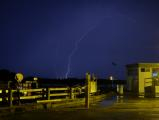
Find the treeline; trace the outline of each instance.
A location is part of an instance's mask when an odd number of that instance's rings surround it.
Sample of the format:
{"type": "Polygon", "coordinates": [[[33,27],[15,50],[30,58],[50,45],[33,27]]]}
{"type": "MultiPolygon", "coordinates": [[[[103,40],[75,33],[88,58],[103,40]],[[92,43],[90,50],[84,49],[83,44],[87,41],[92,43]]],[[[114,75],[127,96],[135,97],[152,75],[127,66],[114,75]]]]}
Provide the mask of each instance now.
{"type": "Polygon", "coordinates": [[[15,80],[15,77],[16,73],[14,72],[12,72],[6,69],[0,69],[0,81],[6,81],[6,82],[11,80],[15,80]]]}

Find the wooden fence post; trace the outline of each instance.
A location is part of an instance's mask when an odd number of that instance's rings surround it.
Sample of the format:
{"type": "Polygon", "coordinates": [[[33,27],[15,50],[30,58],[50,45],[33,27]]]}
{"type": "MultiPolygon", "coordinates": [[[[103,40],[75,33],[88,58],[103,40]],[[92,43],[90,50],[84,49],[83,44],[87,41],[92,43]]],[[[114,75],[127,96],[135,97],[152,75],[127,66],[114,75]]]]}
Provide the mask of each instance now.
{"type": "Polygon", "coordinates": [[[50,88],[47,88],[47,100],[50,100],[50,88]]]}
{"type": "Polygon", "coordinates": [[[45,89],[43,87],[42,92],[42,99],[45,99],[45,89]]]}
{"type": "MultiPolygon", "coordinates": [[[[47,100],[50,100],[50,96],[51,92],[50,94],[50,88],[47,88],[47,100]]],[[[51,103],[47,103],[45,106],[46,109],[51,108],[51,103]]]]}
{"type": "Polygon", "coordinates": [[[73,99],[74,99],[74,88],[70,88],[70,98],[73,99]]]}
{"type": "Polygon", "coordinates": [[[2,103],[6,104],[5,103],[6,101],[6,90],[4,88],[2,91],[2,103]]]}
{"type": "Polygon", "coordinates": [[[11,107],[13,106],[12,100],[13,96],[12,90],[10,88],[8,92],[9,93],[8,98],[10,108],[11,107]]]}
{"type": "Polygon", "coordinates": [[[20,89],[18,87],[17,92],[18,104],[18,105],[22,104],[20,102],[20,89]]]}
{"type": "Polygon", "coordinates": [[[89,106],[90,102],[89,104],[90,100],[89,102],[90,96],[90,85],[91,75],[88,73],[86,73],[86,83],[85,96],[85,106],[88,110],[89,108],[89,106]]]}

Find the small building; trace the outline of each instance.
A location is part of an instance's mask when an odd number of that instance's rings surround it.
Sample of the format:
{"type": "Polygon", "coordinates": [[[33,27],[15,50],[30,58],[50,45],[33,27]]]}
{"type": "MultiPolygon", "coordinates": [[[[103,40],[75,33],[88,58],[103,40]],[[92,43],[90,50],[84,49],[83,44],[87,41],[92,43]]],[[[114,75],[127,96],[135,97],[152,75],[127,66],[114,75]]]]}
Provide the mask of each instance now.
{"type": "Polygon", "coordinates": [[[145,96],[149,94],[150,95],[154,95],[159,94],[159,83],[158,85],[159,81],[159,63],[136,63],[134,64],[130,64],[126,65],[127,77],[127,84],[126,86],[127,90],[137,95],[141,96],[145,95],[145,96]]]}

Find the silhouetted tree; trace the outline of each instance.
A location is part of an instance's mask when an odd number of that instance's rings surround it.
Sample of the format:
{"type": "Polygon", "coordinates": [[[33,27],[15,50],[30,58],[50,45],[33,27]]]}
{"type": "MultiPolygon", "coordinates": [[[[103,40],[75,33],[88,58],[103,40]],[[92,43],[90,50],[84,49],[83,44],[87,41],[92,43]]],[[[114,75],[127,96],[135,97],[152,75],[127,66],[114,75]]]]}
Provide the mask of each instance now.
{"type": "Polygon", "coordinates": [[[0,72],[0,81],[5,81],[14,80],[15,73],[13,72],[8,71],[10,70],[5,69],[1,69],[0,72]]]}

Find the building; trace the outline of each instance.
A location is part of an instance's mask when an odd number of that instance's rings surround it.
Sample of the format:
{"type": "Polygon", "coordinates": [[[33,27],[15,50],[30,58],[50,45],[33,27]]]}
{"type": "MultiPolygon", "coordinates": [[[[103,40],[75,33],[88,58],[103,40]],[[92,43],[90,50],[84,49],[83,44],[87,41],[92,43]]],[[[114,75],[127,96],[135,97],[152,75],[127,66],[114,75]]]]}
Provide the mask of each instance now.
{"type": "Polygon", "coordinates": [[[159,78],[158,80],[159,76],[159,63],[136,63],[134,64],[130,64],[126,65],[127,73],[127,87],[126,85],[127,90],[137,95],[141,96],[146,95],[144,96],[151,95],[153,96],[159,94],[159,83],[158,85],[159,78]]]}

